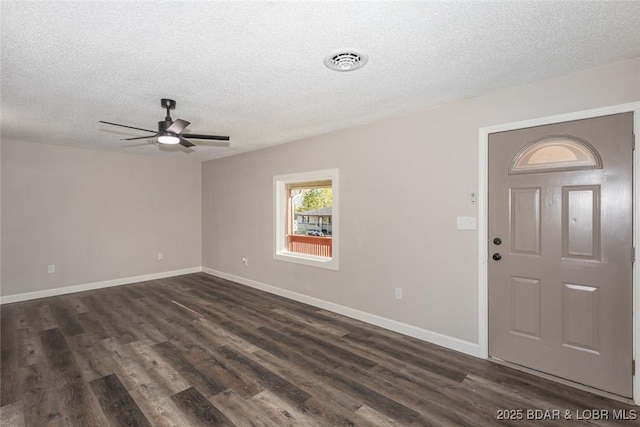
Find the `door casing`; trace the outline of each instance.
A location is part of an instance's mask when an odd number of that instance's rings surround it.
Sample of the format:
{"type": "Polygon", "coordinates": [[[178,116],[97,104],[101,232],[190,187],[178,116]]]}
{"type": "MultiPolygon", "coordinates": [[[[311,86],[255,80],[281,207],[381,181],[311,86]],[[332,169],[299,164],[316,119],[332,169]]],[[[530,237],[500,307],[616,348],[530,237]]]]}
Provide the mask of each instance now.
{"type": "MultiPolygon", "coordinates": [[[[488,144],[489,134],[499,132],[576,120],[629,112],[634,113],[634,132],[636,147],[640,148],[639,140],[640,130],[640,102],[635,102],[606,107],[503,124],[479,128],[479,173],[478,206],[478,289],[479,338],[478,356],[487,360],[489,356],[488,335],[488,243],[488,144]]],[[[633,357],[640,365],[640,281],[638,267],[640,260],[640,253],[633,265],[633,357]]],[[[640,158],[634,149],[633,156],[633,244],[637,252],[640,239],[640,206],[638,202],[640,198],[640,158]]],[[[633,379],[633,393],[635,405],[640,405],[640,375],[636,374],[633,379]]]]}

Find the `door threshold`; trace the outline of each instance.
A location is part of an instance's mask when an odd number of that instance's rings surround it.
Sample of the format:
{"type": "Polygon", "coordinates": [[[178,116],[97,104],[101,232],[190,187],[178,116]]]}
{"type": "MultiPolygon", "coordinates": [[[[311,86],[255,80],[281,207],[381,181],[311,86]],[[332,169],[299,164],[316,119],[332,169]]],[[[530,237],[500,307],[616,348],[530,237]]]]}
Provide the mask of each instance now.
{"type": "Polygon", "coordinates": [[[595,388],[546,373],[529,368],[510,362],[490,356],[486,359],[491,362],[524,372],[558,383],[597,395],[628,404],[630,404],[635,406],[636,404],[633,398],[629,398],[595,388]]]}

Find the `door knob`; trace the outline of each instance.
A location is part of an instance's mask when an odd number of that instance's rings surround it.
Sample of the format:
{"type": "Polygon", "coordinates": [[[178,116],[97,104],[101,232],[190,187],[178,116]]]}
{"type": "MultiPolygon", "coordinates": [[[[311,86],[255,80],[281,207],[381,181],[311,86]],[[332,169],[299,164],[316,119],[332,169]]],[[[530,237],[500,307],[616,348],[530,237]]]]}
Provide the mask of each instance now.
{"type": "Polygon", "coordinates": [[[496,245],[500,245],[502,242],[501,238],[497,237],[493,239],[493,243],[496,245]]]}
{"type": "Polygon", "coordinates": [[[498,261],[502,259],[502,255],[499,253],[494,253],[492,257],[494,259],[492,260],[498,261]]]}

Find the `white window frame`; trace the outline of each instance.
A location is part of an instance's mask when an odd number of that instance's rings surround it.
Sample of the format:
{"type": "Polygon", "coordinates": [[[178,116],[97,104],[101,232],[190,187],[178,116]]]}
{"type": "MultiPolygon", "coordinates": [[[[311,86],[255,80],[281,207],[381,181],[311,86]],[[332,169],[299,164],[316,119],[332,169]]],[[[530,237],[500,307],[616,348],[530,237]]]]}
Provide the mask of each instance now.
{"type": "Polygon", "coordinates": [[[339,229],[339,198],[338,169],[329,169],[276,176],[272,179],[274,183],[274,211],[275,215],[274,234],[274,259],[282,261],[335,270],[339,270],[339,253],[338,249],[339,229]],[[318,181],[331,180],[332,184],[333,203],[332,210],[332,258],[289,252],[286,237],[287,225],[287,214],[286,210],[287,202],[287,186],[291,184],[318,181]]]}

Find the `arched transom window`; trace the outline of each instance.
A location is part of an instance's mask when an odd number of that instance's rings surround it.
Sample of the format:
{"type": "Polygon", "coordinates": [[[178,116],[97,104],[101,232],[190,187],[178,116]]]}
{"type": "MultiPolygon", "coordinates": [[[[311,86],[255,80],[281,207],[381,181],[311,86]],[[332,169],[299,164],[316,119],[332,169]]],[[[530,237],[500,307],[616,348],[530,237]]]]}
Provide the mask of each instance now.
{"type": "Polygon", "coordinates": [[[576,137],[559,135],[547,137],[529,143],[519,151],[511,162],[509,174],[559,171],[602,168],[602,161],[596,150],[587,142],[576,137]]]}

